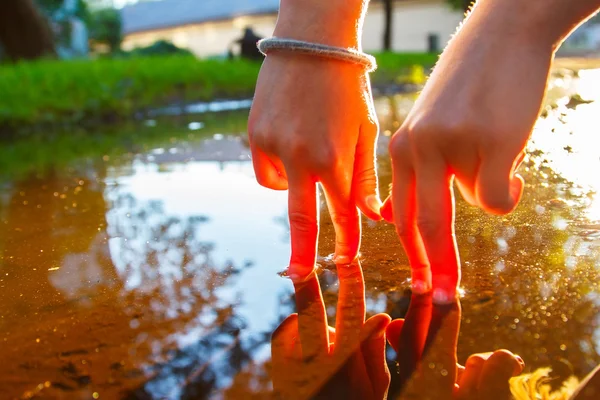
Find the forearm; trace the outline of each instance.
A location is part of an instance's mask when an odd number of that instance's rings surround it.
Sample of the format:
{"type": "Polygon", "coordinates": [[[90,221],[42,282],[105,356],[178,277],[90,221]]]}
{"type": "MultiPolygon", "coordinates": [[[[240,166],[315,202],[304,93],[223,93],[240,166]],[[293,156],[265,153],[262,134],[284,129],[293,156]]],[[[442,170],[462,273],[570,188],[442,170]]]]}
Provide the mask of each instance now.
{"type": "Polygon", "coordinates": [[[524,41],[528,40],[541,46],[547,45],[556,49],[571,32],[600,8],[600,0],[479,0],[478,4],[473,13],[472,18],[489,27],[485,29],[500,31],[503,35],[515,35],[524,41]]]}
{"type": "Polygon", "coordinates": [[[302,40],[343,47],[361,48],[362,25],[369,0],[281,0],[279,16],[275,30],[274,35],[279,37],[302,40]]]}

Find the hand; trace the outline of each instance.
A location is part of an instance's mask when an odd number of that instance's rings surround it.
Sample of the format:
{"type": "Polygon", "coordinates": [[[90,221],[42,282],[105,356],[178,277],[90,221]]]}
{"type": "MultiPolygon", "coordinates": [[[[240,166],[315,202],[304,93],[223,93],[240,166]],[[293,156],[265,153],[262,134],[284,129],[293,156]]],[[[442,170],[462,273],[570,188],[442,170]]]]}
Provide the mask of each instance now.
{"type": "Polygon", "coordinates": [[[311,272],[315,263],[318,232],[317,182],[322,184],[336,233],[336,264],[349,264],[357,256],[361,233],[359,207],[370,219],[381,220],[379,212],[381,204],[378,195],[375,168],[375,146],[378,130],[368,76],[360,67],[346,63],[305,56],[273,53],[266,58],[259,77],[254,101],[249,119],[249,135],[254,167],[258,182],[265,187],[277,190],[289,190],[289,213],[292,245],[292,251],[289,274],[302,277],[311,272]]]}
{"type": "Polygon", "coordinates": [[[393,182],[391,198],[385,203],[382,214],[387,221],[394,222],[412,267],[413,290],[422,294],[433,288],[434,301],[441,303],[453,302],[460,279],[460,263],[454,235],[454,196],[452,188],[454,178],[464,198],[470,203],[490,213],[503,214],[512,211],[520,200],[524,184],[516,171],[524,156],[524,150],[540,111],[553,56],[554,44],[549,40],[534,40],[524,27],[518,26],[519,17],[503,15],[502,2],[483,1],[472,14],[444,52],[413,109],[390,143],[390,151],[393,163],[393,182]]]}
{"type": "Polygon", "coordinates": [[[340,285],[335,329],[328,326],[324,303],[316,274],[312,273],[306,281],[295,283],[296,299],[298,314],[293,314],[286,318],[272,335],[272,379],[276,398],[286,399],[343,399],[382,400],[386,398],[390,378],[385,359],[385,330],[390,320],[387,314],[378,314],[365,321],[365,302],[364,283],[361,268],[358,263],[338,268],[340,285]]]}
{"type": "Polygon", "coordinates": [[[441,400],[451,399],[462,400],[511,400],[509,380],[523,371],[524,364],[521,358],[506,350],[470,355],[464,367],[457,363],[456,347],[460,328],[461,309],[458,301],[448,305],[434,305],[430,294],[421,295],[413,294],[406,318],[392,321],[387,328],[388,341],[397,353],[398,370],[400,385],[400,393],[390,393],[390,398],[404,400],[413,399],[426,400],[430,399],[441,400]]]}

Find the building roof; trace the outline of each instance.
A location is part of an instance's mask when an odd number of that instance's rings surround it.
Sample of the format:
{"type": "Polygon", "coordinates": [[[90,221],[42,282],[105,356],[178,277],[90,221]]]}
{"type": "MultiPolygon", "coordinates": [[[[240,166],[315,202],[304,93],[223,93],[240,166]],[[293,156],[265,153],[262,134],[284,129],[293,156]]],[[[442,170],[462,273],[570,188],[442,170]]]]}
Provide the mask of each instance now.
{"type": "Polygon", "coordinates": [[[171,27],[233,18],[238,16],[273,13],[277,12],[279,5],[279,0],[162,0],[158,1],[141,1],[129,6],[124,7],[121,11],[124,34],[153,30],[171,27]]]}

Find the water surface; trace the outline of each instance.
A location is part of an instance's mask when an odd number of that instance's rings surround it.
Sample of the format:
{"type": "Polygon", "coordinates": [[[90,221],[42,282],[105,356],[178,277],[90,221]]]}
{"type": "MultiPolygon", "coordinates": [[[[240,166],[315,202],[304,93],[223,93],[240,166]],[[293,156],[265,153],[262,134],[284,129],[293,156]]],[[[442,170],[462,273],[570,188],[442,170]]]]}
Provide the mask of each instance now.
{"type": "MultiPolygon", "coordinates": [[[[126,126],[102,135],[76,132],[67,137],[41,137],[4,145],[0,149],[0,357],[0,399],[26,398],[105,399],[269,398],[270,334],[294,308],[291,283],[281,276],[290,255],[286,192],[269,191],[256,184],[245,137],[245,111],[152,120],[140,126],[126,126]]],[[[545,112],[536,129],[522,171],[527,183],[523,201],[515,213],[505,217],[488,216],[458,200],[457,233],[463,264],[463,320],[459,346],[459,361],[476,352],[506,347],[524,358],[529,370],[550,365],[559,377],[582,376],[600,362],[600,294],[598,276],[600,260],[600,154],[597,129],[600,112],[600,70],[557,71],[553,79],[545,112]]],[[[409,285],[409,266],[391,225],[365,221],[362,253],[369,313],[384,312],[400,318],[405,310],[402,294],[409,285]]],[[[377,99],[382,125],[379,164],[382,193],[392,178],[386,149],[389,136],[412,106],[414,95],[377,99]]],[[[323,260],[320,275],[331,320],[335,320],[336,269],[323,260]]],[[[320,255],[324,257],[333,251],[333,229],[323,205],[320,255]]]]}

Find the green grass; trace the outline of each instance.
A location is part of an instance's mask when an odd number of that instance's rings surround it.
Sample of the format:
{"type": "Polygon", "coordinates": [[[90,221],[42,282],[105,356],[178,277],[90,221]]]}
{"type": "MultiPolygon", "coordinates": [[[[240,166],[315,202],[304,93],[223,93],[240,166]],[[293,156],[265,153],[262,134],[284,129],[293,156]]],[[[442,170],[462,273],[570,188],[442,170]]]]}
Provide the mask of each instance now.
{"type": "MultiPolygon", "coordinates": [[[[140,58],[63,61],[41,61],[0,66],[0,134],[29,127],[42,128],[72,126],[81,122],[99,124],[127,118],[137,111],[181,101],[196,101],[209,100],[219,97],[248,97],[252,95],[260,67],[259,63],[244,61],[197,60],[193,57],[179,55],[140,58]]],[[[435,63],[438,55],[414,53],[384,53],[376,55],[380,69],[373,74],[373,83],[384,84],[406,75],[406,69],[415,65],[429,67],[435,63]]],[[[408,81],[415,75],[414,71],[408,73],[408,81]]]]}

